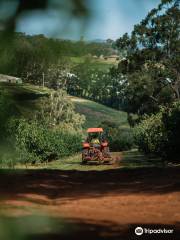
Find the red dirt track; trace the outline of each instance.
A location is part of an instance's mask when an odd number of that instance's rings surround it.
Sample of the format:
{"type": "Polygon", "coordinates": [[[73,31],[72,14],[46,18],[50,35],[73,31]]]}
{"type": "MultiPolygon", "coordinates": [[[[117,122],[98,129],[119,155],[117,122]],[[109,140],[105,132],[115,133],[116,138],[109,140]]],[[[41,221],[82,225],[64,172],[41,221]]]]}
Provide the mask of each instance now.
{"type": "Polygon", "coordinates": [[[52,240],[61,239],[150,239],[180,239],[180,168],[137,168],[135,169],[114,169],[102,171],[83,171],[39,170],[28,170],[24,172],[20,170],[15,174],[13,171],[9,172],[1,172],[0,177],[0,204],[5,208],[1,210],[1,214],[12,218],[30,214],[29,208],[42,212],[53,218],[63,218],[69,227],[76,225],[75,230],[65,235],[61,233],[39,235],[27,239],[48,239],[52,240]],[[149,228],[165,228],[174,229],[174,234],[144,234],[141,236],[135,236],[134,229],[138,226],[149,228]]]}

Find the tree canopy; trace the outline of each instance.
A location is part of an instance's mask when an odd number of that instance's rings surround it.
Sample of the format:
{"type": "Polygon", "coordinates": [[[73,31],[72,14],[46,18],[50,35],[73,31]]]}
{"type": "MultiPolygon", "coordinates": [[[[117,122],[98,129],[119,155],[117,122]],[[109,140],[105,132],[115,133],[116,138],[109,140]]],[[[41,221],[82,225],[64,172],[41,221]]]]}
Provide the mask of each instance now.
{"type": "Polygon", "coordinates": [[[124,77],[125,81],[123,85],[123,101],[126,102],[126,107],[127,111],[140,113],[157,111],[159,105],[166,104],[176,99],[180,99],[180,74],[179,70],[180,62],[180,17],[179,0],[162,0],[158,7],[150,11],[146,17],[139,24],[135,25],[131,35],[125,34],[116,41],[116,47],[124,53],[124,60],[121,61],[116,72],[124,77]]]}

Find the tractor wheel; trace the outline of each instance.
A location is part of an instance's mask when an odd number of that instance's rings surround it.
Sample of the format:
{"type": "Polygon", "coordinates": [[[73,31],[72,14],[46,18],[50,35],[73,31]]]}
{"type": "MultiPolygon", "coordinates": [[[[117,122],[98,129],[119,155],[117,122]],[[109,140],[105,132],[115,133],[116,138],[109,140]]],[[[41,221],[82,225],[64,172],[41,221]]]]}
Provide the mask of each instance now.
{"type": "Polygon", "coordinates": [[[111,157],[109,147],[105,147],[102,152],[104,157],[106,158],[110,158],[111,157]]]}
{"type": "Polygon", "coordinates": [[[104,163],[103,157],[103,153],[100,151],[99,150],[98,157],[98,161],[99,165],[104,163]]]}
{"type": "Polygon", "coordinates": [[[82,164],[86,164],[87,163],[87,159],[86,161],[85,156],[89,155],[88,154],[88,150],[87,149],[83,149],[82,154],[82,164]]]}

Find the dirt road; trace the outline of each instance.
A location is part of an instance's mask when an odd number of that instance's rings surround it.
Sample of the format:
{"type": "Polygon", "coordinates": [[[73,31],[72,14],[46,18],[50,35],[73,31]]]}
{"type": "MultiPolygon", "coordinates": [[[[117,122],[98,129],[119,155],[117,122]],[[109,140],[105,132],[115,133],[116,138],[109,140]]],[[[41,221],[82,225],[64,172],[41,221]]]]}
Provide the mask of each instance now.
{"type": "Polygon", "coordinates": [[[57,230],[54,232],[43,232],[38,234],[30,235],[27,239],[86,239],[169,239],[180,239],[180,168],[138,168],[134,169],[114,169],[103,171],[82,171],[36,170],[32,170],[13,172],[1,171],[0,178],[0,192],[1,216],[11,220],[18,219],[23,222],[24,217],[36,213],[48,216],[56,221],[64,221],[66,231],[57,230]],[[140,236],[135,236],[134,229],[138,226],[156,229],[162,228],[174,229],[174,234],[144,234],[140,236]]]}

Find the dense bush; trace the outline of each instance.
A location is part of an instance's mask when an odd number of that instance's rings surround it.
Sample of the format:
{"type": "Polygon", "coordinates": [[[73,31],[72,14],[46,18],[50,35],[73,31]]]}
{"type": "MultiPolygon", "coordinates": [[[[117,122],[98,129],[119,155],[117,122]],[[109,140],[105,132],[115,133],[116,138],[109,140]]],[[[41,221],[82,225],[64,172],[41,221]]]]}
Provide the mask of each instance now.
{"type": "Polygon", "coordinates": [[[85,120],[85,116],[80,114],[75,111],[75,107],[73,103],[70,99],[65,91],[61,89],[60,89],[56,91],[51,91],[51,93],[47,96],[43,98],[39,102],[40,107],[36,113],[36,117],[37,121],[43,124],[44,124],[45,121],[50,127],[55,127],[65,128],[73,130],[80,131],[82,130],[82,126],[85,120]]]}
{"type": "Polygon", "coordinates": [[[0,133],[1,137],[0,142],[0,166],[9,166],[11,167],[17,163],[31,163],[47,161],[54,159],[56,159],[76,153],[81,149],[81,139],[82,125],[85,119],[83,116],[75,112],[73,103],[71,101],[64,90],[60,90],[58,91],[52,91],[50,95],[42,97],[39,101],[38,110],[34,111],[29,119],[24,119],[20,113],[16,108],[16,103],[12,96],[4,91],[0,91],[0,133]]]}
{"type": "Polygon", "coordinates": [[[17,110],[15,105],[11,98],[10,97],[7,93],[6,91],[2,91],[0,88],[0,133],[1,139],[0,137],[0,142],[4,141],[6,136],[6,124],[9,118],[10,119],[13,115],[17,115],[18,114],[18,110],[17,110]]]}
{"type": "Polygon", "coordinates": [[[134,134],[135,132],[135,138],[136,142],[139,147],[140,150],[148,154],[149,153],[159,154],[161,150],[163,142],[162,134],[164,131],[162,123],[162,112],[160,112],[160,113],[145,117],[143,121],[135,127],[134,134]]]}
{"type": "Polygon", "coordinates": [[[167,139],[165,142],[164,148],[165,156],[166,157],[170,159],[180,160],[180,101],[173,103],[172,109],[171,107],[168,111],[165,110],[163,114],[162,119],[165,130],[165,138],[167,139]]]}
{"type": "Polygon", "coordinates": [[[131,128],[124,128],[120,127],[115,124],[111,122],[105,121],[106,122],[102,122],[101,127],[105,130],[105,134],[107,139],[109,142],[110,150],[113,151],[123,151],[131,149],[134,145],[133,133],[132,132],[131,128]]]}
{"type": "Polygon", "coordinates": [[[22,119],[18,120],[13,120],[9,126],[11,133],[14,132],[12,141],[16,142],[15,143],[15,147],[17,154],[17,161],[23,163],[31,163],[47,161],[70,155],[79,151],[81,147],[81,134],[74,132],[70,132],[64,129],[52,129],[45,125],[40,124],[35,121],[29,121],[22,119]]]}
{"type": "Polygon", "coordinates": [[[151,153],[159,156],[165,159],[174,160],[172,159],[178,160],[180,153],[180,101],[173,104],[170,108],[162,108],[160,112],[149,117],[147,116],[135,129],[135,138],[140,150],[146,153],[151,153]]]}

